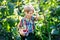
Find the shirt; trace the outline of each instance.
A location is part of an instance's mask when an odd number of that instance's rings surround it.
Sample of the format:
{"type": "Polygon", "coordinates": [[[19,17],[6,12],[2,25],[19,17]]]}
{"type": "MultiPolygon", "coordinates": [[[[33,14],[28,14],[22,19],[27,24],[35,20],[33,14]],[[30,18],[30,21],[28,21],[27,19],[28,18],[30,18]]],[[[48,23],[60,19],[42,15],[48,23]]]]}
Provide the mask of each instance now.
{"type": "Polygon", "coordinates": [[[23,28],[27,29],[22,31],[25,32],[32,33],[35,27],[34,21],[34,17],[30,17],[32,18],[29,20],[27,18],[23,18],[21,19],[19,27],[25,27],[23,28]]]}

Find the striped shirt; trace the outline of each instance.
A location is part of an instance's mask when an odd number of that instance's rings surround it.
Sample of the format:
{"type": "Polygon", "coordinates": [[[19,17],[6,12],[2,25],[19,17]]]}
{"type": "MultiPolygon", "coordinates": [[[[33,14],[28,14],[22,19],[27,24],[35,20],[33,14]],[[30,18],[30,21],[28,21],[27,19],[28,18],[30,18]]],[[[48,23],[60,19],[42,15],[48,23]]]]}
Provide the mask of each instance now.
{"type": "Polygon", "coordinates": [[[31,17],[31,19],[29,21],[27,18],[23,18],[21,19],[19,27],[23,27],[27,30],[23,30],[23,32],[32,33],[35,27],[34,18],[35,17],[31,17]]]}

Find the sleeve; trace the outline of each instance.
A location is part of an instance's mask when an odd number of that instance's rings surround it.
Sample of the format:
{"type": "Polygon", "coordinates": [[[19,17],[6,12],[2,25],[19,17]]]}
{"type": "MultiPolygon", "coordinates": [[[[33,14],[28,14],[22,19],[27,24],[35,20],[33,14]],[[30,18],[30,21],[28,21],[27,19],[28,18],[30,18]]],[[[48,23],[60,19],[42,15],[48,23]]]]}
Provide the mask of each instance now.
{"type": "Polygon", "coordinates": [[[33,29],[35,29],[35,22],[34,24],[35,19],[33,15],[32,17],[33,23],[33,29]]]}
{"type": "Polygon", "coordinates": [[[35,19],[33,15],[31,19],[32,20],[34,21],[35,19]]]}
{"type": "Polygon", "coordinates": [[[38,20],[36,16],[32,16],[32,20],[37,21],[38,20]]]}
{"type": "Polygon", "coordinates": [[[23,26],[23,21],[22,18],[19,24],[19,28],[23,26]]]}

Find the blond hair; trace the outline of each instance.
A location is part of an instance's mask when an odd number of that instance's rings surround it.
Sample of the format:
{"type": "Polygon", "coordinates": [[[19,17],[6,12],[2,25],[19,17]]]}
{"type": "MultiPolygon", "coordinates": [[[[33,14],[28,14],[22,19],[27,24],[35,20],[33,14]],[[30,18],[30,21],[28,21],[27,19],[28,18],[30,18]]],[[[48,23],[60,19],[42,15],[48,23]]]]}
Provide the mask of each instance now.
{"type": "Polygon", "coordinates": [[[24,12],[26,12],[33,11],[34,13],[34,7],[31,5],[25,5],[24,8],[24,12]]]}

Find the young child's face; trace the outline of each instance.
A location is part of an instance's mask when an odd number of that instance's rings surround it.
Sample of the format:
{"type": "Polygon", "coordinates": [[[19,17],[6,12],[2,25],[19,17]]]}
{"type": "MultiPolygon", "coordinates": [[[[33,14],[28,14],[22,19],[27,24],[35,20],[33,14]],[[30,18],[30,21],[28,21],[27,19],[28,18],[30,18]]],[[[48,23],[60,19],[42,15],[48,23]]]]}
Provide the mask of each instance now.
{"type": "Polygon", "coordinates": [[[29,17],[27,18],[31,18],[33,14],[33,11],[28,11],[30,12],[26,12],[25,15],[29,17]]]}
{"type": "Polygon", "coordinates": [[[34,9],[32,5],[28,5],[24,7],[25,16],[27,16],[27,18],[31,18],[34,12],[34,9]]]}

